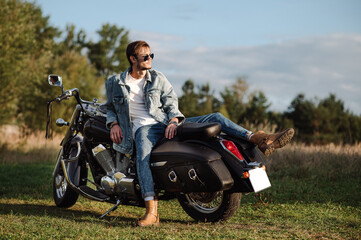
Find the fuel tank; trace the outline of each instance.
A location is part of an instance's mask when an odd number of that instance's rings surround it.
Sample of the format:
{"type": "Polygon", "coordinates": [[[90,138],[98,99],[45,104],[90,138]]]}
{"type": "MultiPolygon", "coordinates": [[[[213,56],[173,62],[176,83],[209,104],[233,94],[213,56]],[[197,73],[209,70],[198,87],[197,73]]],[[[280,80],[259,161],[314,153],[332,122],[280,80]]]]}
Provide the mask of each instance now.
{"type": "Polygon", "coordinates": [[[96,116],[91,118],[85,123],[84,128],[84,135],[89,141],[96,142],[105,142],[110,143],[112,142],[110,138],[110,132],[111,131],[106,128],[106,117],[100,116],[96,116]]]}

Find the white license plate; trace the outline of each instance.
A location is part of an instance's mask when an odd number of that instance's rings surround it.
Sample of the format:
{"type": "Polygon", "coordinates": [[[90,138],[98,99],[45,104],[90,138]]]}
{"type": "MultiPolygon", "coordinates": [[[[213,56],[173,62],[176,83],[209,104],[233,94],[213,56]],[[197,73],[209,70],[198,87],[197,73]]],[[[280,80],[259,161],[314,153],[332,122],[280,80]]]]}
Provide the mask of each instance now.
{"type": "Polygon", "coordinates": [[[270,187],[271,187],[271,184],[269,180],[265,170],[261,168],[257,168],[255,169],[249,170],[249,178],[253,188],[255,192],[258,192],[270,187]]]}

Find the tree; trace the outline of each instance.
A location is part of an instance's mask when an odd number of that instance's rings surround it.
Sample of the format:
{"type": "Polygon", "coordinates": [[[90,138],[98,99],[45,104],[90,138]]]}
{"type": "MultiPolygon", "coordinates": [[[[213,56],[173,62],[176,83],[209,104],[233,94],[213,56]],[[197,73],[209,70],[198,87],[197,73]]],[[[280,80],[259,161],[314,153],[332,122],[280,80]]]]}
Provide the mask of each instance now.
{"type": "Polygon", "coordinates": [[[242,78],[238,78],[235,84],[233,84],[231,88],[226,87],[224,91],[220,93],[221,96],[223,100],[223,105],[222,107],[229,117],[229,119],[236,123],[240,123],[242,120],[242,115],[244,114],[245,110],[245,106],[244,99],[246,95],[246,93],[248,89],[248,85],[246,81],[242,78]]]}
{"type": "Polygon", "coordinates": [[[179,99],[179,108],[182,113],[187,117],[191,117],[199,115],[197,113],[198,98],[197,94],[194,91],[194,82],[190,79],[186,81],[182,87],[183,94],[179,99]]]}
{"type": "Polygon", "coordinates": [[[338,100],[334,94],[330,94],[328,97],[320,101],[318,105],[318,109],[320,113],[321,118],[321,122],[319,130],[322,135],[321,141],[326,142],[339,142],[344,141],[348,142],[352,141],[351,138],[351,134],[349,118],[349,114],[345,111],[344,107],[344,103],[340,100],[338,100]]]}
{"type": "Polygon", "coordinates": [[[214,91],[212,91],[211,92],[209,83],[206,84],[198,87],[199,94],[198,92],[198,104],[197,109],[198,115],[204,115],[209,114],[214,112],[214,99],[213,94],[214,96],[214,91]]]}
{"type": "Polygon", "coordinates": [[[251,96],[245,111],[245,113],[243,117],[244,121],[248,121],[248,122],[257,126],[261,124],[266,124],[268,115],[267,114],[267,110],[270,106],[266,97],[262,91],[258,91],[260,92],[257,92],[251,96]]]}
{"type": "Polygon", "coordinates": [[[126,55],[126,48],[129,43],[128,32],[123,28],[119,28],[115,25],[111,25],[107,23],[108,24],[103,25],[101,30],[97,31],[100,38],[98,42],[94,43],[91,41],[87,42],[84,46],[88,48],[88,56],[92,64],[94,64],[98,72],[98,75],[106,77],[111,74],[122,71],[126,70],[129,65],[126,55]]]}
{"type": "Polygon", "coordinates": [[[55,44],[53,38],[59,35],[58,30],[48,24],[48,17],[43,17],[40,9],[32,3],[14,0],[0,0],[1,5],[0,12],[0,73],[1,79],[0,96],[0,108],[3,112],[0,116],[0,124],[12,122],[15,118],[19,102],[18,96],[29,87],[29,84],[33,81],[35,73],[46,73],[46,68],[51,59],[52,55],[51,50],[55,44]]]}
{"type": "Polygon", "coordinates": [[[322,112],[323,121],[320,127],[320,131],[324,133],[336,133],[338,129],[342,126],[343,122],[343,118],[345,115],[343,102],[341,100],[337,100],[335,95],[330,93],[329,97],[325,98],[319,102],[318,107],[322,112]]]}
{"type": "Polygon", "coordinates": [[[327,97],[320,100],[317,104],[310,100],[306,100],[304,94],[299,94],[292,102],[286,114],[287,117],[292,120],[295,127],[298,131],[298,135],[299,139],[304,141],[323,144],[331,142],[338,143],[353,143],[360,140],[361,124],[360,126],[361,118],[353,115],[345,110],[343,101],[339,99],[338,100],[334,94],[331,94],[327,97]]]}
{"type": "MultiPolygon", "coordinates": [[[[83,56],[79,53],[70,49],[68,49],[61,55],[55,57],[51,62],[49,69],[43,69],[39,72],[34,71],[32,75],[28,76],[32,79],[19,97],[19,115],[18,120],[26,125],[30,130],[45,129],[46,117],[45,106],[46,108],[46,102],[60,94],[60,89],[51,87],[48,84],[45,72],[55,73],[63,77],[63,83],[66,89],[78,88],[80,92],[80,96],[84,99],[89,100],[100,97],[100,93],[99,89],[104,85],[104,78],[96,76],[97,71],[93,66],[89,64],[86,56],[83,56]]],[[[54,117],[60,117],[69,118],[69,121],[73,110],[71,103],[65,101],[60,104],[56,104],[53,111],[54,117]]],[[[70,101],[75,105],[75,100],[73,99],[70,101]]]]}
{"type": "Polygon", "coordinates": [[[71,24],[72,25],[67,25],[66,30],[66,35],[63,41],[62,40],[58,46],[57,45],[58,48],[57,55],[61,55],[65,53],[66,51],[70,51],[75,52],[81,54],[81,51],[85,48],[87,43],[86,40],[86,35],[83,30],[78,30],[80,31],[76,32],[76,28],[75,26],[71,24]]]}
{"type": "Polygon", "coordinates": [[[361,116],[356,116],[352,114],[349,114],[348,118],[349,120],[349,130],[347,135],[349,138],[344,142],[350,143],[354,143],[361,142],[361,116]]]}
{"type": "Polygon", "coordinates": [[[179,99],[179,107],[181,112],[187,117],[191,117],[203,115],[215,112],[219,110],[221,105],[218,99],[214,97],[214,91],[211,90],[209,83],[197,87],[197,92],[194,91],[194,82],[190,79],[184,83],[182,87],[183,95],[179,99]]]}
{"type": "Polygon", "coordinates": [[[306,100],[304,94],[298,94],[294,100],[291,103],[286,114],[287,117],[293,121],[293,125],[298,131],[299,138],[307,141],[311,141],[314,133],[319,135],[319,122],[316,117],[317,109],[315,105],[312,101],[306,100]]]}
{"type": "MultiPolygon", "coordinates": [[[[43,16],[40,8],[33,3],[15,0],[0,0],[0,79],[1,83],[0,92],[0,107],[2,111],[0,118],[0,124],[11,123],[17,123],[25,127],[30,131],[44,129],[46,114],[46,102],[59,94],[59,89],[50,87],[47,82],[47,74],[54,73],[62,76],[66,88],[78,87],[83,99],[91,100],[95,97],[101,97],[101,90],[104,83],[104,76],[115,71],[125,70],[127,63],[125,49],[128,43],[128,32],[123,28],[119,28],[114,25],[104,24],[99,32],[100,38],[99,42],[93,43],[86,40],[86,34],[81,30],[77,32],[74,25],[67,26],[63,42],[58,40],[61,35],[59,30],[49,25],[48,18],[43,16]],[[88,48],[88,56],[84,48],[88,48]],[[92,61],[90,64],[88,57],[92,61]]],[[[71,114],[72,108],[63,104],[56,106],[56,115],[65,117],[71,114]]]]}

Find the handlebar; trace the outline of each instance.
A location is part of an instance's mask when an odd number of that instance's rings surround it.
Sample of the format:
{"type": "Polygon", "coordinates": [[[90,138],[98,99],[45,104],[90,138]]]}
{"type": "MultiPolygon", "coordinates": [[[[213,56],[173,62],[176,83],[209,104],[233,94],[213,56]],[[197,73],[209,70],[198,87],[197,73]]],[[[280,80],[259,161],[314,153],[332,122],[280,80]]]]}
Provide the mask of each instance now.
{"type": "Polygon", "coordinates": [[[76,88],[72,88],[74,89],[67,90],[56,98],[55,99],[56,101],[61,102],[63,100],[69,99],[71,96],[75,96],[77,94],[79,94],[79,90],[76,88]],[[74,93],[75,91],[75,94],[74,93]]]}
{"type": "Polygon", "coordinates": [[[60,102],[64,100],[68,100],[70,97],[74,96],[77,100],[79,104],[94,104],[94,102],[84,100],[80,98],[79,94],[79,90],[77,88],[73,88],[65,91],[60,95],[56,98],[50,101],[56,101],[60,102]]]}
{"type": "Polygon", "coordinates": [[[84,112],[83,104],[95,104],[95,102],[86,101],[81,99],[79,95],[79,91],[77,88],[73,88],[65,91],[57,97],[54,99],[47,102],[47,119],[46,134],[46,138],[50,137],[49,136],[49,129],[51,117],[51,106],[54,101],[60,102],[64,100],[66,100],[73,96],[74,96],[82,109],[84,112]]]}

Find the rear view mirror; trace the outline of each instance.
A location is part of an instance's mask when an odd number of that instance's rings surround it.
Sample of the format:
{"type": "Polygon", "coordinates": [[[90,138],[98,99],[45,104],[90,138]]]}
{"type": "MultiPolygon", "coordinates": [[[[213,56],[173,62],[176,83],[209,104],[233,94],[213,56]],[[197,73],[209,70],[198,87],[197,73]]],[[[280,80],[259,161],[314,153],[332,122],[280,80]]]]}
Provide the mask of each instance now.
{"type": "Polygon", "coordinates": [[[57,75],[51,74],[48,77],[48,82],[51,86],[55,86],[62,87],[62,77],[57,75]]]}
{"type": "Polygon", "coordinates": [[[52,86],[56,86],[61,87],[62,91],[63,93],[64,91],[64,90],[62,82],[62,77],[58,75],[52,74],[51,73],[48,77],[48,83],[52,86]]]}

